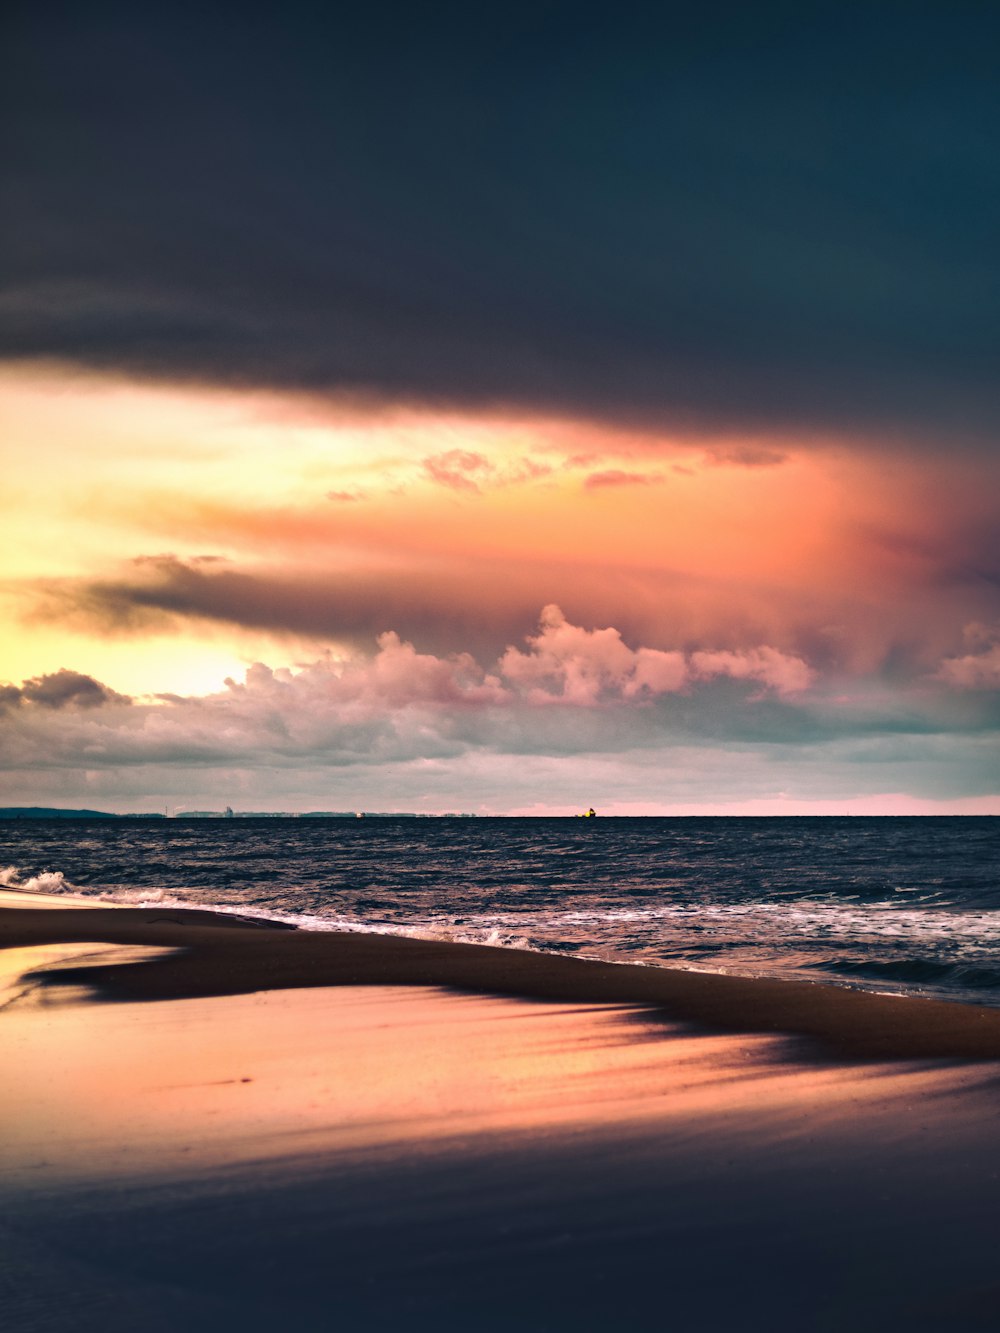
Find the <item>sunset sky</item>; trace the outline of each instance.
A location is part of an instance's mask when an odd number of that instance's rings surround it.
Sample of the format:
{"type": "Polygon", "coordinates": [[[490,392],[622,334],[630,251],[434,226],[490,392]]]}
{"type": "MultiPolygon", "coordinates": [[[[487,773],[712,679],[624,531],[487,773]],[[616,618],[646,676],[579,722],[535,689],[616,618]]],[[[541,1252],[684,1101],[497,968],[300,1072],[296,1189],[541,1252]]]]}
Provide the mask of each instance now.
{"type": "Polygon", "coordinates": [[[1000,813],[1000,394],[999,11],[982,3],[683,6],[292,4],[12,5],[3,22],[4,161],[0,389],[4,455],[0,665],[0,803],[147,810],[199,808],[640,813],[1000,813]]]}

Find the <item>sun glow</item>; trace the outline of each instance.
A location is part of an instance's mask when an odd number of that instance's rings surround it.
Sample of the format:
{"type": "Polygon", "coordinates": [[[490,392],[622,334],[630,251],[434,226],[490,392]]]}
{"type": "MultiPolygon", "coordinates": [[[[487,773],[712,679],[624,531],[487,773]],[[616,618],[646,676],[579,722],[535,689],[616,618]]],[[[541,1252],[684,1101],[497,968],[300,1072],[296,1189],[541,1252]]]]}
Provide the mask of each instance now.
{"type": "MultiPolygon", "coordinates": [[[[724,647],[735,633],[781,645],[809,606],[829,605],[835,631],[841,604],[867,615],[853,583],[877,563],[884,587],[910,575],[914,559],[856,542],[854,529],[892,527],[905,480],[842,449],[797,449],[787,441],[670,438],[589,423],[457,412],[204,387],[134,383],[47,366],[12,366],[0,373],[0,398],[7,448],[3,606],[7,622],[0,676],[10,681],[72,664],[129,693],[202,692],[259,657],[282,663],[338,645],[338,611],[284,625],[280,608],[290,600],[300,607],[334,585],[377,608],[370,634],[393,629],[400,605],[449,605],[456,624],[499,616],[512,640],[530,632],[541,605],[558,601],[582,624],[630,623],[650,644],[724,647]],[[218,591],[226,609],[185,602],[186,579],[218,591]],[[267,585],[252,611],[240,610],[240,597],[254,580],[267,585]]],[[[931,492],[918,478],[903,503],[931,492]]]]}

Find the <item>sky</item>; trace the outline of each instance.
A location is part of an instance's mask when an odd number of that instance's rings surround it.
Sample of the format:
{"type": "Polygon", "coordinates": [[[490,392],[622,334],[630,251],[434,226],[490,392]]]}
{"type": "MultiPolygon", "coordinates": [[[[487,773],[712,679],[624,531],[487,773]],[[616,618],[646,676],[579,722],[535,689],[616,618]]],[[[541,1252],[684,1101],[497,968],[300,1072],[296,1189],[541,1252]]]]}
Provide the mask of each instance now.
{"type": "Polygon", "coordinates": [[[146,811],[198,808],[656,814],[1000,813],[1000,404],[996,368],[1000,336],[1000,87],[995,76],[1000,10],[978,3],[582,5],[63,4],[12,3],[3,21],[0,366],[3,484],[0,490],[0,803],[146,811]]]}

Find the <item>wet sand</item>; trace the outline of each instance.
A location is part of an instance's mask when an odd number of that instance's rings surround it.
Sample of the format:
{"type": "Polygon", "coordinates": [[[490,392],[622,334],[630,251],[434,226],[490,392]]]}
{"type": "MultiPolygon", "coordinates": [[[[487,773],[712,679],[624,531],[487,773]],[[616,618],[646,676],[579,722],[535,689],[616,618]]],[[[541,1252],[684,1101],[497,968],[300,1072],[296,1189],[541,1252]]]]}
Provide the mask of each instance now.
{"type": "Polygon", "coordinates": [[[0,1303],[11,1331],[74,1330],[438,1330],[759,1329],[996,1329],[1000,1292],[995,1266],[1000,1190],[998,1013],[824,988],[582,963],[539,955],[377,936],[308,934],[171,909],[50,909],[24,902],[0,913],[0,1068],[17,1073],[0,1087],[0,1303]]]}

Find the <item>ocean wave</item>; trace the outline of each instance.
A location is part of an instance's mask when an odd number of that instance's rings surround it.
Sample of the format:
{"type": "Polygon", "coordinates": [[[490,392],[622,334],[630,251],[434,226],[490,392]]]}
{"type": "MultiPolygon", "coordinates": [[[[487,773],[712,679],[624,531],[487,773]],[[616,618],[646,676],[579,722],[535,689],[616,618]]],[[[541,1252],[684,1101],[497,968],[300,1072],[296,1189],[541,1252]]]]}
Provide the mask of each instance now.
{"type": "Polygon", "coordinates": [[[22,892],[57,895],[62,894],[75,894],[80,891],[78,887],[67,880],[61,871],[44,872],[22,879],[20,867],[11,865],[0,869],[0,887],[22,892]]]}
{"type": "Polygon", "coordinates": [[[979,964],[937,961],[932,959],[914,957],[887,961],[868,959],[841,960],[831,959],[814,964],[817,968],[843,976],[861,979],[889,981],[920,987],[931,985],[939,987],[943,984],[972,990],[1000,988],[1000,969],[979,964]]]}

